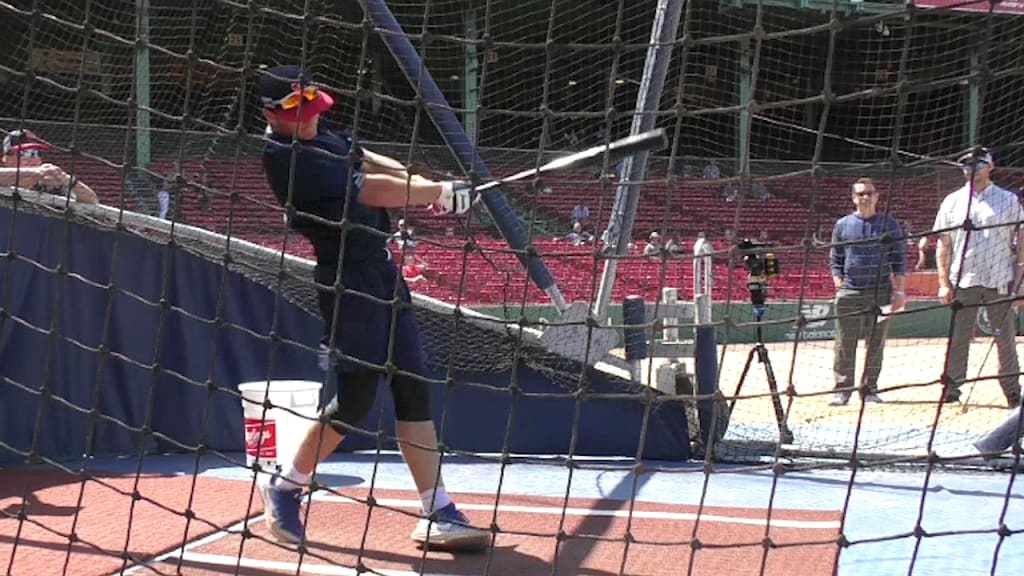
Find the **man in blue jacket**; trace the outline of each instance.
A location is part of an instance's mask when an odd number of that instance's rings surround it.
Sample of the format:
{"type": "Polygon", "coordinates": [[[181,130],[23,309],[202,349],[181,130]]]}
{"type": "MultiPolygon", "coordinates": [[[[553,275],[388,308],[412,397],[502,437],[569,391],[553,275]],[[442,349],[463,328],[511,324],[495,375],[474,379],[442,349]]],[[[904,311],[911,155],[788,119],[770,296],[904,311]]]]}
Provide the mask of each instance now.
{"type": "Polygon", "coordinates": [[[836,290],[835,304],[836,326],[834,365],[835,391],[829,405],[845,406],[856,389],[864,402],[882,402],[877,392],[888,322],[877,315],[883,307],[891,307],[891,312],[898,312],[905,306],[906,298],[904,289],[905,271],[904,234],[898,222],[893,218],[877,211],[878,193],[871,178],[861,178],[852,185],[852,200],[856,208],[854,212],[838,220],[833,228],[830,267],[836,290]],[[855,384],[855,375],[857,344],[862,336],[866,341],[865,368],[859,386],[855,384]]]}

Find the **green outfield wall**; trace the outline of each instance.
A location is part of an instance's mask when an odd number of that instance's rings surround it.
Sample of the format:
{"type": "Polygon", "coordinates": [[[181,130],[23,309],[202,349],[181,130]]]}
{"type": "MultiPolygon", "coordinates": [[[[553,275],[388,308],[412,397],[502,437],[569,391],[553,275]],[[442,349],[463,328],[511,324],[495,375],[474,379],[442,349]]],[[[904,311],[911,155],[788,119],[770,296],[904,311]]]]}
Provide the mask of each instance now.
{"type": "MultiPolygon", "coordinates": [[[[833,302],[826,299],[800,302],[783,301],[769,303],[762,321],[764,342],[792,342],[797,338],[797,319],[802,316],[807,319],[800,340],[831,340],[834,336],[833,302]]],[[[889,338],[942,338],[949,334],[950,309],[934,301],[915,301],[908,303],[906,311],[889,319],[889,338]]],[[[714,304],[713,317],[717,324],[717,338],[720,343],[748,343],[756,341],[753,310],[749,303],[714,304]]],[[[550,305],[532,305],[524,308],[492,306],[474,307],[477,311],[514,322],[521,319],[532,325],[557,318],[557,311],[550,305]]],[[[610,307],[611,322],[621,324],[621,306],[610,307]]],[[[983,314],[977,323],[978,334],[991,333],[983,314]]],[[[692,330],[683,330],[680,336],[683,340],[692,338],[692,330]]],[[[1018,334],[1024,334],[1024,323],[1018,317],[1018,334]]]]}

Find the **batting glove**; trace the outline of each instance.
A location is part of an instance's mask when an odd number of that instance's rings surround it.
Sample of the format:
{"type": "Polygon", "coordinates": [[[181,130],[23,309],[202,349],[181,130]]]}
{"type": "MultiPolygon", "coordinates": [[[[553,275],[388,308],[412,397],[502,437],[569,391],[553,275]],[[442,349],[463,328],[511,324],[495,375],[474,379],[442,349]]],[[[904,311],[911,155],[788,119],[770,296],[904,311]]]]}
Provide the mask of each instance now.
{"type": "Polygon", "coordinates": [[[453,213],[458,214],[462,214],[468,211],[476,200],[478,196],[467,183],[456,181],[441,181],[442,191],[437,200],[428,206],[428,210],[435,216],[445,215],[453,213]]]}

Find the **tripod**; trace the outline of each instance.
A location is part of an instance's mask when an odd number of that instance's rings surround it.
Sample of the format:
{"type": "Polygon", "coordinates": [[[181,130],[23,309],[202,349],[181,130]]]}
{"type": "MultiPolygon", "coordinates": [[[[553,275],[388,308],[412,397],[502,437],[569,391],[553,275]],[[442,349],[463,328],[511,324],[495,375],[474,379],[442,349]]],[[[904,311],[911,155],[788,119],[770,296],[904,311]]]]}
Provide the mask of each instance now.
{"type": "Polygon", "coordinates": [[[734,397],[730,403],[730,414],[733,409],[755,357],[764,367],[767,381],[772,397],[772,401],[779,431],[780,444],[791,444],[795,438],[785,422],[785,416],[776,380],[767,349],[764,343],[761,322],[765,309],[764,305],[754,303],[756,335],[756,343],[750,351],[738,382],[734,397]]]}

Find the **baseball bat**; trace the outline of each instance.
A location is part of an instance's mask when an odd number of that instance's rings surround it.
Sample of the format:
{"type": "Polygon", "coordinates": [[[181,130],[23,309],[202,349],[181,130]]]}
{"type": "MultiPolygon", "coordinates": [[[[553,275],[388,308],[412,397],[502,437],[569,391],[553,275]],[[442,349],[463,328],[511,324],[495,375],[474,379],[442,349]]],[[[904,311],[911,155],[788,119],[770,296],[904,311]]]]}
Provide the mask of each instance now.
{"type": "Polygon", "coordinates": [[[504,184],[528,179],[543,175],[554,171],[572,169],[591,164],[596,160],[603,158],[606,152],[610,163],[614,163],[626,157],[642,151],[660,149],[666,147],[668,143],[667,135],[663,129],[658,128],[653,130],[615,140],[606,145],[602,144],[585,150],[555,159],[539,167],[517,173],[502,179],[488,182],[477,187],[476,192],[483,192],[504,184]]]}
{"type": "Polygon", "coordinates": [[[1020,437],[1022,433],[1021,424],[1021,408],[1018,406],[1004,422],[985,436],[974,443],[975,448],[986,457],[994,457],[1011,447],[1020,437]]]}

